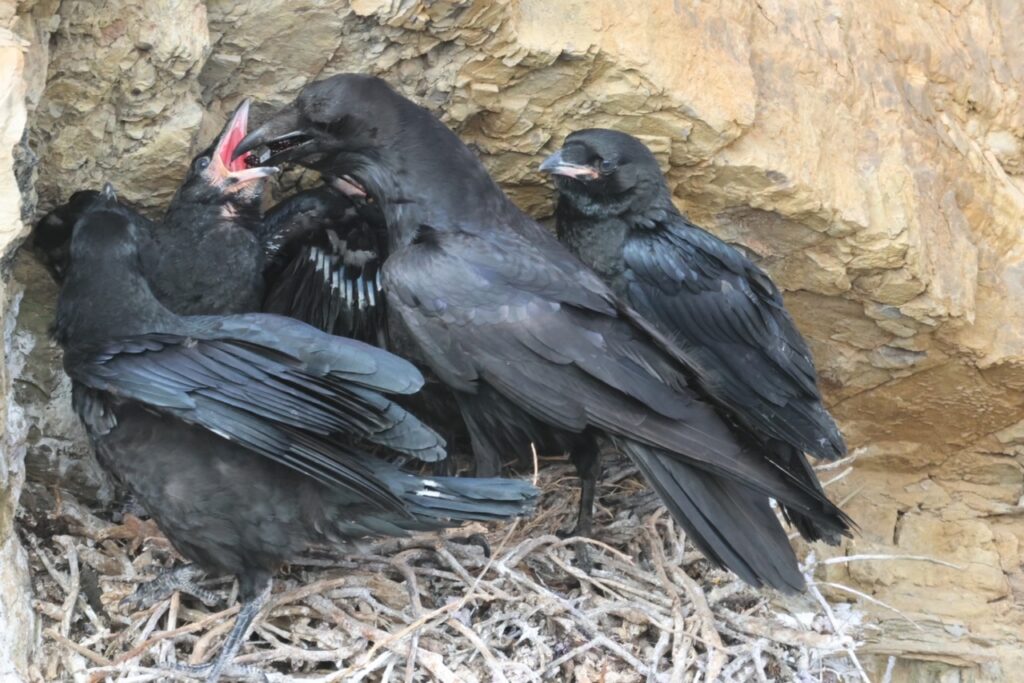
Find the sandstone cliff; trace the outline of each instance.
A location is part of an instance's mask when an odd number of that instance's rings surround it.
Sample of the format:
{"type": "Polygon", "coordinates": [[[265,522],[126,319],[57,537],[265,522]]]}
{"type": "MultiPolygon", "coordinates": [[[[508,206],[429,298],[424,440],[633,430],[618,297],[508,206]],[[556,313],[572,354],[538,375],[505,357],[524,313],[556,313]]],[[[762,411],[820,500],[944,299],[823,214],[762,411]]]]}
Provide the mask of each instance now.
{"type": "MultiPolygon", "coordinates": [[[[438,0],[159,0],[63,1],[9,3],[0,4],[0,247],[12,249],[22,234],[11,158],[28,104],[31,147],[40,158],[36,188],[42,208],[64,199],[71,190],[112,181],[126,198],[152,209],[167,202],[193,150],[206,141],[243,95],[257,98],[256,116],[287,100],[308,80],[347,70],[379,74],[432,110],[474,146],[520,206],[541,217],[551,213],[551,192],[535,169],[542,156],[577,126],[614,126],[643,136],[662,157],[680,206],[707,228],[749,249],[775,277],[814,351],[832,407],[859,456],[854,471],[831,489],[862,526],[862,534],[841,552],[929,555],[955,563],[960,569],[913,561],[865,561],[833,566],[841,580],[909,614],[921,629],[879,609],[880,632],[864,651],[899,656],[895,680],[1009,680],[1024,667],[1024,573],[1022,567],[1024,464],[1024,121],[1024,5],[1014,0],[916,0],[804,3],[793,0],[653,1],[633,9],[612,0],[438,0]]],[[[23,440],[6,375],[0,390],[9,422],[0,471],[0,558],[18,552],[9,532],[23,440]]],[[[31,460],[44,472],[81,444],[57,412],[44,420],[31,460]]],[[[15,582],[0,572],[0,624],[19,608],[3,598],[15,582]]],[[[102,499],[104,483],[80,464],[81,485],[102,499]]],[[[16,309],[18,285],[8,281],[0,289],[0,308],[16,309]]],[[[0,627],[0,659],[26,645],[5,642],[9,630],[0,627]]],[[[66,393],[54,384],[40,391],[66,403],[66,393]]],[[[1,572],[18,566],[0,559],[1,572]]]]}

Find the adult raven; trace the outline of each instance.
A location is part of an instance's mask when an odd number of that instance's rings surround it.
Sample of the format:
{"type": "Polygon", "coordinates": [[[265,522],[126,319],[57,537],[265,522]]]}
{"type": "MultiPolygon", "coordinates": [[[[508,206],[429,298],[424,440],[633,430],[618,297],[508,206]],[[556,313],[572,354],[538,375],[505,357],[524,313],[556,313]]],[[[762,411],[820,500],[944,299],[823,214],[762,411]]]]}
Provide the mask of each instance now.
{"type": "MultiPolygon", "coordinates": [[[[307,85],[293,101],[238,144],[236,156],[266,145],[269,163],[294,161],[324,172],[352,177],[378,202],[387,222],[391,252],[384,266],[384,286],[390,305],[397,311],[435,373],[457,393],[466,420],[476,437],[489,425],[499,426],[503,437],[566,445],[586,476],[596,459],[595,438],[607,437],[630,456],[698,547],[715,563],[729,567],[748,582],[795,592],[805,585],[791,546],[769,503],[770,497],[840,533],[849,525],[844,515],[816,489],[760,454],[749,431],[725,421],[697,390],[699,367],[629,307],[549,233],[513,205],[466,146],[426,110],[394,92],[383,80],[363,75],[344,74],[307,85]]],[[[590,495],[583,495],[579,531],[588,532],[590,495]]]]}
{"type": "MultiPolygon", "coordinates": [[[[820,490],[820,484],[804,453],[831,461],[846,454],[846,446],[838,428],[822,403],[811,353],[784,306],[782,296],[767,274],[736,249],[693,224],[677,210],[656,158],[642,142],[626,133],[604,129],[586,129],[569,134],[562,149],[543,162],[540,171],[552,174],[559,192],[556,212],[558,237],[637,311],[675,341],[699,369],[700,389],[757,437],[760,447],[774,462],[801,480],[805,486],[820,490]]],[[[839,530],[830,525],[819,527],[816,518],[783,506],[784,513],[806,539],[839,543],[839,530]]]]}
{"type": "Polygon", "coordinates": [[[446,457],[442,439],[386,396],[415,393],[423,378],[410,363],[375,347],[323,333],[301,322],[274,315],[178,316],[158,302],[143,271],[140,241],[144,238],[135,214],[102,195],[77,220],[70,247],[70,267],[58,300],[56,336],[64,351],[64,368],[74,382],[74,405],[93,442],[100,462],[136,496],[179,552],[206,571],[236,574],[243,608],[217,659],[202,669],[215,681],[238,650],[248,626],[268,599],[273,571],[312,544],[337,543],[368,535],[398,535],[456,525],[465,520],[494,520],[522,514],[531,508],[537,492],[524,481],[419,477],[376,455],[379,450],[427,462],[446,457]]]}

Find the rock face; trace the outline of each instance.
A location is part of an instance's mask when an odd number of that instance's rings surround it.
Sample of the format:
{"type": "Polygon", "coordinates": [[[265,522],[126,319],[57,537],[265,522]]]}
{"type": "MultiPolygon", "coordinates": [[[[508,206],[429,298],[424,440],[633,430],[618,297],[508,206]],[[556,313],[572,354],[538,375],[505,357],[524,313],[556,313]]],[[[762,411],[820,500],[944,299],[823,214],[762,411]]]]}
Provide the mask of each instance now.
{"type": "MultiPolygon", "coordinates": [[[[20,297],[19,287],[5,276],[0,279],[0,319],[3,325],[2,368],[0,372],[0,681],[20,681],[27,675],[34,638],[34,615],[30,600],[27,561],[14,530],[14,516],[24,476],[23,456],[26,425],[23,411],[13,398],[11,358],[14,323],[20,297]]],[[[22,200],[15,171],[15,147],[20,143],[26,123],[24,61],[28,44],[11,30],[14,20],[14,7],[0,3],[0,253],[7,253],[27,231],[21,220],[22,200]]]]}
{"type": "MultiPolygon", "coordinates": [[[[1009,680],[1024,667],[1024,572],[1022,568],[1024,469],[1024,142],[1024,4],[1010,0],[916,0],[810,3],[788,0],[644,3],[632,9],[612,0],[520,0],[504,3],[475,0],[159,0],[63,1],[57,26],[54,3],[22,3],[21,34],[34,40],[27,77],[33,148],[41,159],[37,187],[44,208],[77,189],[111,180],[125,197],[151,209],[166,204],[193,150],[209,139],[243,95],[257,99],[256,116],[289,99],[309,80],[345,70],[378,74],[438,114],[475,148],[520,206],[538,216],[550,215],[552,193],[535,170],[539,159],[575,127],[614,126],[643,136],[663,159],[679,203],[697,222],[754,253],[787,292],[787,301],[812,344],[832,407],[859,455],[852,474],[830,488],[861,524],[862,533],[843,553],[927,555],[958,565],[960,569],[917,561],[856,561],[832,566],[834,578],[912,615],[921,631],[881,609],[881,629],[866,651],[899,657],[894,680],[1009,680]]],[[[21,47],[0,42],[0,83],[16,82],[21,47]]],[[[6,201],[0,207],[0,242],[21,230],[6,201]]],[[[2,156],[18,139],[16,117],[4,116],[2,156]]],[[[0,544],[6,518],[0,494],[0,544]]]]}

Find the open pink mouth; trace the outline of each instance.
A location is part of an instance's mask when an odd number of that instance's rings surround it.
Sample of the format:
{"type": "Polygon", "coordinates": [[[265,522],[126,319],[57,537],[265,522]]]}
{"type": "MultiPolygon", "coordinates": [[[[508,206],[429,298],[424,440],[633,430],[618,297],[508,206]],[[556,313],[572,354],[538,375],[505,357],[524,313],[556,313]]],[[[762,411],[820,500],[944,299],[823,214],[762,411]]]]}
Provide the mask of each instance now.
{"type": "Polygon", "coordinates": [[[230,123],[218,144],[215,153],[229,172],[243,171],[249,167],[248,161],[251,154],[247,152],[236,159],[232,159],[232,155],[241,140],[246,136],[250,103],[247,98],[238,108],[235,112],[230,123]]]}
{"type": "Polygon", "coordinates": [[[247,134],[250,101],[246,99],[240,104],[223,130],[212,154],[212,162],[211,167],[216,177],[236,187],[271,176],[279,171],[276,166],[261,166],[256,156],[248,152],[232,160],[235,149],[247,134]]]}

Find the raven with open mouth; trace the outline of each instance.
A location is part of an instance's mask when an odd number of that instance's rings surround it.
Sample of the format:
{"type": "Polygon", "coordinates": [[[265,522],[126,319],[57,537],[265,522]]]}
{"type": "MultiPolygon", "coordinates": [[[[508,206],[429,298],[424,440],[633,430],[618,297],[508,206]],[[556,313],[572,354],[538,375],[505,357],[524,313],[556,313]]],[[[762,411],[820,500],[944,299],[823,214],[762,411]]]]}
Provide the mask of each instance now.
{"type": "Polygon", "coordinates": [[[135,213],[119,205],[107,189],[77,218],[71,241],[69,268],[58,299],[56,338],[64,350],[64,368],[73,381],[74,405],[96,449],[99,461],[142,503],[177,550],[193,563],[140,588],[128,601],[142,605],[178,589],[206,598],[193,579],[204,571],[237,575],[241,608],[218,656],[209,664],[188,669],[214,682],[229,666],[254,618],[270,597],[272,576],[279,566],[315,543],[342,546],[351,539],[457,526],[465,520],[497,520],[530,511],[537,493],[528,482],[499,479],[486,481],[414,475],[382,457],[386,454],[431,463],[445,457],[444,440],[390,398],[419,391],[423,377],[409,362],[369,345],[327,334],[296,320],[265,314],[179,316],[154,297],[140,255],[146,237],[135,213]]]}
{"type": "Polygon", "coordinates": [[[397,312],[433,371],[455,392],[477,448],[479,440],[519,438],[503,445],[523,449],[531,443],[567,443],[584,483],[578,532],[589,533],[598,439],[608,439],[631,458],[696,545],[716,564],[724,565],[755,586],[768,585],[790,592],[803,588],[804,581],[786,533],[770,506],[773,498],[835,533],[845,533],[850,521],[825,496],[767,458],[748,429],[732,422],[700,392],[699,369],[674,343],[634,311],[540,225],[518,210],[490,177],[476,156],[431,113],[398,94],[379,78],[346,73],[305,86],[297,99],[239,142],[235,155],[266,148],[262,163],[296,162],[320,171],[353,178],[381,205],[392,249],[383,269],[389,305],[397,312]]]}
{"type": "Polygon", "coordinates": [[[248,99],[241,103],[214,142],[194,158],[183,181],[162,219],[151,226],[143,255],[147,275],[159,300],[179,315],[260,311],[264,294],[264,253],[259,234],[262,224],[261,203],[265,180],[279,170],[275,167],[251,166],[248,155],[232,158],[238,143],[247,133],[249,103],[248,99]]]}

